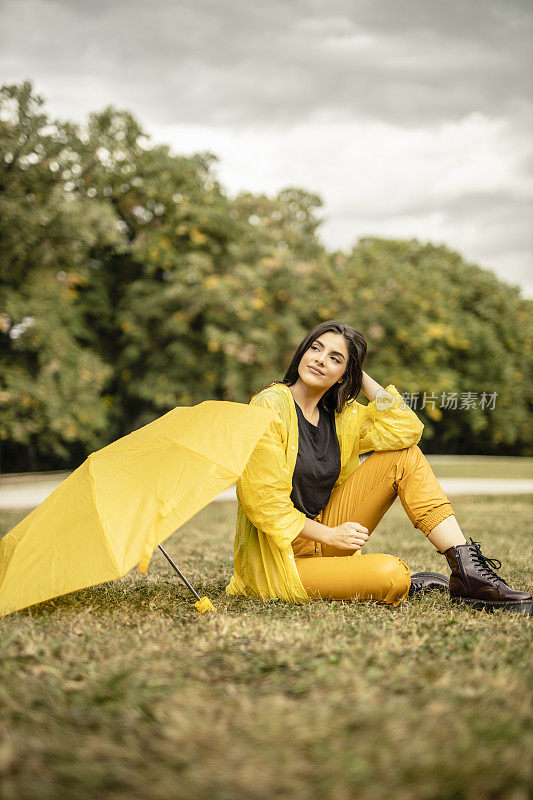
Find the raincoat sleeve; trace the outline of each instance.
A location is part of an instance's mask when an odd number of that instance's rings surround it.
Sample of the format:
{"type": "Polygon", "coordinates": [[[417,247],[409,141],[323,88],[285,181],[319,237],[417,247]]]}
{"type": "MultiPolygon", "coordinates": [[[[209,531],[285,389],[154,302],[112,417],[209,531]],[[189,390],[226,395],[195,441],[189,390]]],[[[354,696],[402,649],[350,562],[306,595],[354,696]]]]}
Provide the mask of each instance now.
{"type": "MultiPolygon", "coordinates": [[[[284,443],[286,436],[285,427],[279,415],[269,427],[256,446],[237,484],[238,499],[246,515],[253,525],[273,540],[280,549],[287,549],[301,531],[305,523],[306,517],[304,513],[296,509],[290,497],[292,490],[292,476],[288,466],[284,443]]],[[[279,410],[266,399],[259,396],[251,399],[250,404],[279,410]]]]}
{"type": "Polygon", "coordinates": [[[372,450],[378,451],[402,449],[418,443],[421,437],[424,426],[411,408],[407,405],[394,385],[388,385],[385,390],[389,396],[382,394],[366,406],[360,406],[359,452],[363,453],[372,450]]]}

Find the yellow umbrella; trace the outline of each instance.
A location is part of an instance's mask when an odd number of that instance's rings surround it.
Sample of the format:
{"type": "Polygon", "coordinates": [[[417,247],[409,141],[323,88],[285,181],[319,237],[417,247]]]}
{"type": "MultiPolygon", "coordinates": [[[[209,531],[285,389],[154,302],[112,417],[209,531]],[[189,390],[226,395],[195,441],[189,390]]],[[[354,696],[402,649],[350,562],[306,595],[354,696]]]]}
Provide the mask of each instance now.
{"type": "MultiPolygon", "coordinates": [[[[0,616],[69,592],[123,576],[138,563],[140,572],[146,572],[153,550],[171,534],[237,479],[242,472],[257,442],[275,416],[275,411],[227,401],[207,401],[191,407],[178,407],[140,429],[93,453],[35,509],[0,541],[0,616]]],[[[212,607],[206,597],[195,604],[200,612],[212,607]]]]}

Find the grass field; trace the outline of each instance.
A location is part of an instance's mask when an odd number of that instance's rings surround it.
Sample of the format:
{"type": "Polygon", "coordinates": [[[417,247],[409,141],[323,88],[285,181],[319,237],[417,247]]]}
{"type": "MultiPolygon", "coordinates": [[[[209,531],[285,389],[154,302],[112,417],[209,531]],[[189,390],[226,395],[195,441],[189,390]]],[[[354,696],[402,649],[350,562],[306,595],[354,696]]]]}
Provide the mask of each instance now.
{"type": "Polygon", "coordinates": [[[510,479],[533,479],[533,458],[527,457],[508,457],[494,456],[474,457],[464,456],[456,457],[450,456],[442,457],[436,456],[428,458],[437,477],[442,478],[487,478],[510,479]]]}
{"type": "MultiPolygon", "coordinates": [[[[396,609],[370,604],[315,601],[302,607],[225,597],[224,586],[231,573],[234,503],[216,503],[207,508],[168,541],[168,548],[201,594],[209,594],[219,613],[201,616],[161,555],[155,554],[148,577],[133,573],[122,580],[74,593],[0,620],[0,797],[4,800],[271,800],[463,800],[527,800],[532,737],[528,659],[530,620],[510,613],[487,614],[451,607],[446,597],[434,594],[407,601],[396,609]]],[[[483,542],[485,554],[503,560],[502,575],[518,588],[533,587],[530,542],[531,497],[458,497],[453,504],[466,535],[483,542]]],[[[445,562],[411,526],[397,500],[371,538],[368,550],[391,552],[404,558],[413,570],[430,569],[446,572],[445,562]]],[[[24,513],[10,512],[0,516],[2,534],[14,525],[24,513]]]]}

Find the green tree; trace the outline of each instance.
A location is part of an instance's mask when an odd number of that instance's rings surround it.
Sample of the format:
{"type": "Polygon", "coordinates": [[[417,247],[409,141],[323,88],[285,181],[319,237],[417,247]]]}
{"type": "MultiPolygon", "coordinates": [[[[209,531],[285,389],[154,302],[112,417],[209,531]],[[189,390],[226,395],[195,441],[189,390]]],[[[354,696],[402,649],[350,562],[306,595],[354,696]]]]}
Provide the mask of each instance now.
{"type": "Polygon", "coordinates": [[[518,289],[502,282],[491,272],[465,262],[460,255],[445,247],[411,241],[369,239],[362,239],[347,257],[340,253],[331,256],[343,291],[339,293],[339,315],[364,332],[369,343],[368,370],[380,378],[397,384],[400,391],[419,394],[419,409],[425,393],[427,401],[433,394],[437,399],[419,412],[426,425],[424,440],[428,449],[449,452],[511,453],[523,448],[530,453],[532,445],[531,382],[531,302],[522,298],[518,289]],[[458,393],[458,409],[440,409],[443,393],[458,393]],[[478,393],[474,407],[461,409],[461,396],[467,392],[478,393]],[[497,395],[495,409],[480,407],[482,392],[497,395]]]}
{"type": "Polygon", "coordinates": [[[165,146],[151,144],[132,114],[110,107],[91,115],[84,126],[49,120],[30,84],[3,87],[0,93],[0,284],[4,296],[0,316],[0,436],[4,444],[2,469],[75,465],[87,452],[177,406],[196,403],[208,398],[244,401],[269,381],[282,376],[297,343],[319,320],[341,318],[362,331],[369,342],[368,371],[380,380],[396,383],[401,391],[432,395],[436,401],[419,412],[426,424],[425,444],[429,449],[454,452],[532,452],[531,365],[531,304],[514,289],[446,248],[412,242],[364,239],[349,253],[328,254],[318,238],[320,197],[292,186],[271,197],[244,192],[230,199],[216,179],[216,158],[213,154],[175,155],[165,146]],[[440,409],[442,393],[497,393],[496,408],[440,409]]]}
{"type": "Polygon", "coordinates": [[[43,100],[33,95],[29,83],[19,86],[3,87],[0,94],[0,213],[2,220],[0,247],[2,306],[0,313],[0,404],[1,409],[0,436],[3,443],[2,469],[59,465],[105,443],[109,435],[106,398],[101,393],[111,370],[104,360],[84,346],[85,334],[82,315],[77,300],[79,291],[89,280],[91,250],[96,247],[120,248],[123,236],[116,226],[116,217],[109,203],[94,203],[75,194],[71,177],[76,174],[76,161],[71,154],[72,126],[51,122],[41,110],[43,100]]]}
{"type": "MultiPolygon", "coordinates": [[[[315,235],[316,222],[301,219],[295,202],[308,209],[317,199],[289,189],[270,202],[262,196],[255,205],[249,195],[229,201],[209,173],[202,174],[208,165],[200,164],[202,180],[210,194],[190,199],[185,187],[179,190],[179,203],[166,201],[160,188],[156,203],[163,208],[156,230],[148,219],[143,236],[138,236],[132,251],[143,266],[143,275],[128,286],[118,312],[124,344],[118,364],[128,385],[127,392],[137,399],[138,422],[147,420],[172,406],[199,402],[207,397],[243,401],[285,367],[288,354],[309,325],[315,324],[318,303],[323,319],[330,311],[323,308],[323,273],[331,267],[315,235]],[[298,222],[298,246],[289,248],[286,240],[295,235],[298,222]]],[[[171,186],[182,183],[183,160],[159,150],[153,155],[166,162],[165,171],[172,175],[171,186]]]]}

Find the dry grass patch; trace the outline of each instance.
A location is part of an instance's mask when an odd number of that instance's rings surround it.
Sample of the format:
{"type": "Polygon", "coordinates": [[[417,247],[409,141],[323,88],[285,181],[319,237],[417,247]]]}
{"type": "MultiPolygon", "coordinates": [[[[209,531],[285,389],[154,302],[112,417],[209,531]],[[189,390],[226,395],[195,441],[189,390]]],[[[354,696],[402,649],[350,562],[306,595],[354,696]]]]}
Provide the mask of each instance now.
{"type": "MultiPolygon", "coordinates": [[[[295,800],[381,800],[392,796],[397,800],[526,800],[531,746],[528,662],[529,620],[512,614],[488,615],[450,606],[446,598],[436,594],[419,597],[395,609],[369,604],[315,601],[303,607],[226,597],[223,589],[231,573],[234,504],[218,502],[206,509],[168,541],[168,548],[193,584],[218,606],[218,615],[198,615],[189,595],[160,554],[155,556],[148,577],[132,573],[122,580],[77,592],[0,620],[0,797],[4,800],[122,799],[164,800],[263,800],[274,797],[295,800]]],[[[453,503],[466,534],[483,542],[485,553],[503,560],[503,575],[519,589],[533,586],[528,553],[531,503],[530,497],[460,497],[453,503]]],[[[370,550],[390,552],[405,559],[413,571],[428,569],[446,572],[444,559],[413,529],[397,501],[372,537],[370,550]]],[[[4,515],[2,533],[16,523],[23,513],[4,515]]]]}

